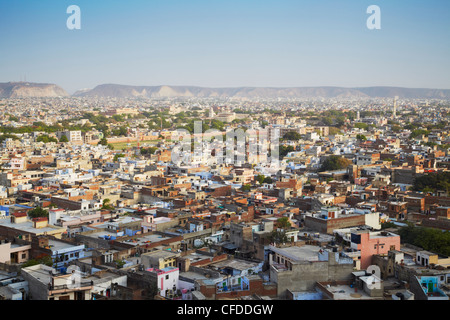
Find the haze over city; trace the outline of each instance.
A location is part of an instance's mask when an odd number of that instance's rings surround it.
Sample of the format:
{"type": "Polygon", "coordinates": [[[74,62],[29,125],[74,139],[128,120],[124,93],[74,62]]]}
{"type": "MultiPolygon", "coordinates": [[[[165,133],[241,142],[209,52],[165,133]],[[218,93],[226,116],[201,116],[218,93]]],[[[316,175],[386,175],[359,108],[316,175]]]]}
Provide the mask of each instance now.
{"type": "Polygon", "coordinates": [[[369,15],[366,11],[373,1],[330,1],[204,1],[85,1],[75,1],[81,11],[81,30],[70,30],[65,26],[69,15],[65,10],[74,3],[70,1],[1,1],[0,6],[0,36],[2,43],[0,82],[21,81],[56,83],[70,93],[106,83],[130,85],[189,85],[209,87],[238,87],[242,86],[273,87],[335,86],[346,87],[385,86],[449,89],[450,55],[450,44],[447,40],[450,23],[447,16],[450,6],[449,1],[374,1],[381,9],[381,30],[370,30],[365,26],[369,15]]]}
{"type": "MultiPolygon", "coordinates": [[[[378,317],[404,315],[405,308],[364,308],[362,301],[427,300],[427,312],[445,317],[448,308],[439,311],[437,303],[450,300],[450,32],[449,1],[345,0],[254,0],[206,1],[156,0],[112,1],[20,0],[0,1],[0,298],[4,318],[19,305],[8,307],[5,301],[49,300],[111,301],[96,309],[101,317],[118,318],[117,310],[154,310],[166,317],[191,316],[208,318],[240,315],[290,317],[299,311],[317,313],[319,317],[347,315],[342,301],[353,301],[378,317]],[[308,305],[304,301],[339,300],[339,306],[308,305]],[[120,307],[119,301],[144,301],[143,308],[120,307]]],[[[38,312],[56,313],[44,305],[40,309],[23,307],[35,318],[38,312]]]]}

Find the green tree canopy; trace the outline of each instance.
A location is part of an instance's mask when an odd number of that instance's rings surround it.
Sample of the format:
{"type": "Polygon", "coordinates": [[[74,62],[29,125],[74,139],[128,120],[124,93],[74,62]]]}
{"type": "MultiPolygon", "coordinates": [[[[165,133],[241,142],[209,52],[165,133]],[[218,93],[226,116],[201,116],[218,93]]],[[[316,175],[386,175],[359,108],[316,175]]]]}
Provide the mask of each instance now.
{"type": "Polygon", "coordinates": [[[358,134],[356,137],[357,140],[363,141],[367,140],[367,137],[366,136],[362,134],[358,134]]]}
{"type": "Polygon", "coordinates": [[[59,141],[60,142],[65,142],[63,143],[68,142],[69,142],[69,141],[66,135],[62,135],[59,141]]]}
{"type": "Polygon", "coordinates": [[[151,155],[155,153],[158,148],[156,147],[147,147],[149,148],[142,147],[140,150],[141,155],[151,155]]]}
{"type": "Polygon", "coordinates": [[[430,132],[424,129],[416,129],[415,131],[414,129],[410,135],[410,139],[413,139],[419,136],[423,135],[427,136],[430,132]]]}
{"type": "Polygon", "coordinates": [[[362,130],[367,130],[369,127],[369,125],[365,123],[355,123],[354,126],[355,128],[364,129],[362,130]]]}
{"type": "Polygon", "coordinates": [[[261,184],[264,182],[265,177],[264,175],[260,175],[260,174],[256,176],[255,179],[255,180],[261,184]]]}
{"type": "Polygon", "coordinates": [[[416,177],[413,182],[413,190],[417,191],[428,192],[435,192],[438,190],[443,190],[449,192],[450,190],[450,172],[439,172],[435,173],[429,173],[422,176],[416,177]]]}
{"type": "Polygon", "coordinates": [[[29,211],[28,212],[28,216],[31,218],[45,217],[48,218],[49,214],[47,210],[46,210],[41,207],[37,207],[29,211]]]}
{"type": "Polygon", "coordinates": [[[291,152],[295,150],[293,146],[280,145],[279,149],[279,153],[280,159],[282,159],[287,156],[288,153],[291,152]]]}
{"type": "Polygon", "coordinates": [[[283,139],[286,140],[297,141],[301,139],[301,134],[297,132],[293,131],[289,131],[283,135],[283,139]]]}
{"type": "Polygon", "coordinates": [[[41,135],[36,138],[37,143],[38,142],[42,142],[46,143],[53,142],[58,142],[58,139],[54,137],[51,137],[47,135],[41,135]]]}
{"type": "Polygon", "coordinates": [[[118,161],[119,158],[124,157],[125,157],[125,155],[121,153],[119,154],[115,154],[113,160],[114,162],[118,161]]]}
{"type": "Polygon", "coordinates": [[[351,161],[341,156],[337,155],[332,155],[328,157],[327,157],[322,164],[319,171],[330,171],[343,169],[345,168],[352,163],[351,161]]]}
{"type": "Polygon", "coordinates": [[[412,225],[408,225],[410,226],[403,227],[398,230],[402,242],[411,244],[417,246],[421,247],[426,250],[439,254],[447,256],[450,256],[450,232],[437,229],[428,228],[424,227],[419,227],[412,225]]]}
{"type": "Polygon", "coordinates": [[[105,137],[103,137],[98,143],[98,145],[103,145],[107,146],[108,144],[107,138],[105,137]]]}

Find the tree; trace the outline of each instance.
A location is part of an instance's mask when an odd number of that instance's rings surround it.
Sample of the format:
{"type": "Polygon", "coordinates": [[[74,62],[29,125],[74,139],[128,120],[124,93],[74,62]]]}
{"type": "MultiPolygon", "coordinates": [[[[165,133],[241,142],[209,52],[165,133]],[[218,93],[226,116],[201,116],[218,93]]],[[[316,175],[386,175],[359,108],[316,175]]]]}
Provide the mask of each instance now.
{"type": "Polygon", "coordinates": [[[355,123],[354,126],[355,128],[364,129],[362,130],[367,130],[369,127],[369,125],[365,123],[355,123]]]}
{"type": "Polygon", "coordinates": [[[41,135],[36,138],[36,142],[42,142],[46,143],[53,142],[58,142],[58,140],[56,138],[48,136],[49,135],[43,134],[45,135],[41,135]]]}
{"type": "Polygon", "coordinates": [[[281,159],[281,160],[285,157],[286,157],[288,153],[294,151],[294,147],[293,146],[289,146],[281,145],[279,148],[279,155],[281,159]]]}
{"type": "Polygon", "coordinates": [[[264,183],[265,177],[264,175],[257,175],[255,179],[257,181],[261,184],[264,183]]]}
{"type": "Polygon", "coordinates": [[[278,219],[277,220],[277,224],[278,228],[286,230],[290,228],[291,226],[290,221],[288,217],[282,217],[278,219]]]}
{"type": "Polygon", "coordinates": [[[450,232],[441,230],[423,227],[417,227],[411,224],[407,226],[403,227],[398,230],[398,233],[403,243],[408,243],[417,246],[422,247],[423,249],[443,255],[448,256],[450,255],[450,232]]]}
{"type": "Polygon", "coordinates": [[[291,224],[289,218],[287,217],[282,217],[278,219],[276,223],[277,227],[276,229],[271,232],[270,238],[271,242],[276,243],[285,243],[289,240],[287,235],[287,231],[291,228],[291,224]]]}
{"type": "Polygon", "coordinates": [[[345,168],[352,163],[351,161],[341,156],[335,155],[331,155],[325,159],[320,168],[320,171],[328,171],[339,170],[345,168]]]}
{"type": "Polygon", "coordinates": [[[242,191],[247,192],[251,190],[251,186],[250,184],[246,184],[242,186],[241,189],[242,191]]]}
{"type": "Polygon", "coordinates": [[[107,199],[107,198],[103,200],[103,202],[102,209],[109,210],[114,210],[114,208],[110,203],[110,199],[107,199]]]}
{"type": "Polygon", "coordinates": [[[125,157],[125,155],[121,153],[119,154],[115,154],[113,160],[114,162],[118,161],[119,158],[124,157],[125,157]]]}
{"type": "Polygon", "coordinates": [[[283,135],[283,139],[286,140],[288,140],[297,141],[301,139],[301,137],[300,133],[293,131],[289,131],[283,135]]]}
{"type": "Polygon", "coordinates": [[[126,264],[126,260],[125,262],[122,258],[122,260],[117,260],[113,261],[115,262],[117,268],[119,269],[124,268],[122,267],[126,264]]]}
{"type": "Polygon", "coordinates": [[[0,136],[0,142],[2,142],[7,139],[10,138],[14,140],[19,140],[21,139],[17,136],[12,134],[4,134],[0,136]]]}
{"type": "Polygon", "coordinates": [[[329,135],[338,135],[338,134],[342,135],[342,133],[340,129],[336,127],[329,127],[329,135]]]}
{"type": "Polygon", "coordinates": [[[62,136],[59,141],[59,142],[63,142],[64,143],[69,142],[69,141],[66,135],[62,135],[62,136]]]}
{"type": "Polygon", "coordinates": [[[98,143],[98,145],[102,145],[107,146],[108,144],[107,138],[105,137],[103,137],[98,143]]]}
{"type": "Polygon", "coordinates": [[[270,177],[265,177],[263,183],[265,183],[269,184],[273,183],[273,179],[270,177]]]}
{"type": "Polygon", "coordinates": [[[412,133],[411,133],[409,138],[412,139],[413,139],[422,135],[423,135],[427,136],[430,132],[426,130],[422,129],[415,129],[417,130],[413,130],[412,133]]]}
{"type": "Polygon", "coordinates": [[[45,255],[41,257],[37,257],[36,259],[31,259],[27,261],[21,265],[21,268],[24,268],[40,264],[43,264],[48,266],[52,266],[53,265],[53,261],[50,255],[45,255]]]}
{"type": "Polygon", "coordinates": [[[29,211],[28,210],[28,215],[30,218],[47,217],[48,219],[49,214],[47,210],[46,210],[41,207],[37,207],[29,211]]]}
{"type": "Polygon", "coordinates": [[[156,147],[152,147],[146,148],[142,147],[140,150],[141,155],[151,155],[155,153],[158,148],[156,147]]]}
{"type": "Polygon", "coordinates": [[[425,175],[415,178],[413,182],[413,190],[417,191],[428,192],[434,192],[438,190],[443,190],[449,192],[450,190],[450,172],[440,172],[436,173],[429,173],[425,175]]]}
{"type": "Polygon", "coordinates": [[[277,243],[277,244],[289,242],[285,231],[281,231],[277,229],[278,230],[273,230],[270,236],[270,241],[273,243],[277,243]]]}
{"type": "Polygon", "coordinates": [[[367,140],[367,137],[366,136],[362,134],[358,134],[356,137],[357,140],[363,141],[367,140]]]}

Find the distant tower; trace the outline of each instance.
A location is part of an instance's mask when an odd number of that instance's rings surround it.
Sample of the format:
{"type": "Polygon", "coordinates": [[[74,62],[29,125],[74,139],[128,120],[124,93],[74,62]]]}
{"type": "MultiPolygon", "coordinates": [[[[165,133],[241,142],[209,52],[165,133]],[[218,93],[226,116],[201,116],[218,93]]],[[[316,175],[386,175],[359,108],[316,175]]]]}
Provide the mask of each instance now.
{"type": "Polygon", "coordinates": [[[138,151],[140,147],[140,133],[138,128],[136,128],[136,133],[137,145],[138,151]]]}
{"type": "Polygon", "coordinates": [[[213,107],[210,107],[209,112],[209,116],[210,118],[214,118],[215,117],[215,113],[214,112],[213,107]]]}
{"type": "Polygon", "coordinates": [[[360,111],[359,110],[357,111],[356,120],[359,121],[360,119],[360,111]]]}
{"type": "Polygon", "coordinates": [[[395,120],[397,116],[396,113],[397,109],[396,111],[397,107],[397,99],[400,97],[396,96],[395,96],[394,100],[393,113],[393,117],[395,120]]]}

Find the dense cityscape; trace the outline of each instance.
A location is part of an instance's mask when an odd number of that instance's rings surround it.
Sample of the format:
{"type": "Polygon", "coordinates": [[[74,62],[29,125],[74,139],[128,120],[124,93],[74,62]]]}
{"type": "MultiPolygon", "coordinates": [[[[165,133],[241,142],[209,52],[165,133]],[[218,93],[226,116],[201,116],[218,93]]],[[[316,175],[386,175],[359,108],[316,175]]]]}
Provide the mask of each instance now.
{"type": "Polygon", "coordinates": [[[325,0],[155,1],[63,1],[1,0],[0,13],[0,299],[5,319],[18,312],[20,316],[41,317],[45,314],[100,318],[151,317],[184,318],[268,317],[341,317],[358,310],[381,317],[403,317],[416,310],[446,316],[450,294],[450,82],[449,1],[325,0]]]}
{"type": "Polygon", "coordinates": [[[287,300],[448,300],[450,292],[450,168],[450,99],[341,97],[333,98],[270,98],[200,97],[118,98],[67,96],[62,97],[10,97],[0,99],[1,144],[0,203],[0,299],[7,300],[287,300]],[[216,138],[211,141],[203,139],[214,130],[216,138]],[[240,130],[244,135],[220,140],[240,130]],[[181,135],[186,143],[180,153],[181,135]]]}

